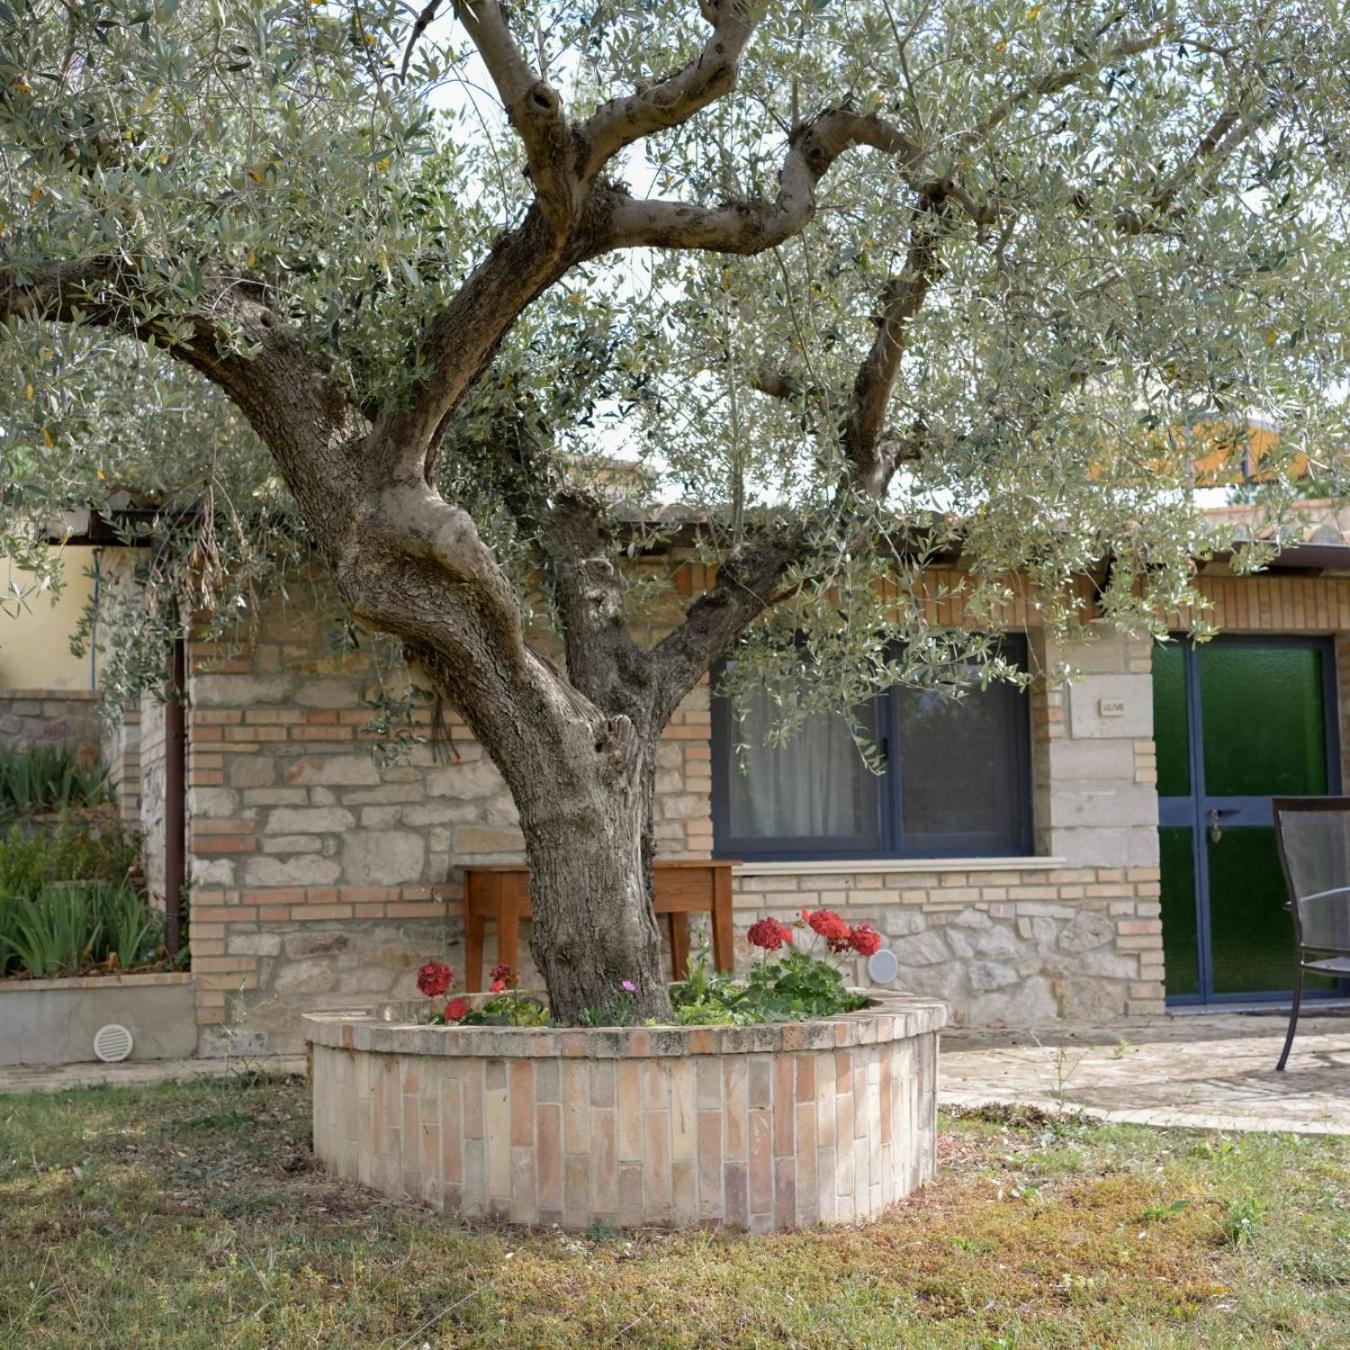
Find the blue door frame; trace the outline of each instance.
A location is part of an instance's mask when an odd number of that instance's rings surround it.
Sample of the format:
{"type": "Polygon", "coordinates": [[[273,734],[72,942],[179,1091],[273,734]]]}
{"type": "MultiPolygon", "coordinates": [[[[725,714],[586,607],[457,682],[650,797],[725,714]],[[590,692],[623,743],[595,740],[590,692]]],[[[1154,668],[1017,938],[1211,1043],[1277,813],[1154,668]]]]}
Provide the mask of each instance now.
{"type": "MultiPolygon", "coordinates": [[[[1196,645],[1183,634],[1173,636],[1183,649],[1187,703],[1191,793],[1189,797],[1159,797],[1159,827],[1192,828],[1198,964],[1198,993],[1168,996],[1167,1003],[1174,1006],[1288,1001],[1293,990],[1246,993],[1214,993],[1208,851],[1204,842],[1215,811],[1220,827],[1273,827],[1272,796],[1209,797],[1205,789],[1204,723],[1196,645]]],[[[1326,637],[1227,635],[1214,638],[1208,645],[1268,647],[1293,646],[1322,651],[1322,704],[1329,796],[1341,793],[1341,772],[1337,709],[1336,659],[1333,639],[1326,637]]],[[[1318,997],[1343,997],[1344,982],[1341,991],[1305,991],[1305,1001],[1318,997]]]]}

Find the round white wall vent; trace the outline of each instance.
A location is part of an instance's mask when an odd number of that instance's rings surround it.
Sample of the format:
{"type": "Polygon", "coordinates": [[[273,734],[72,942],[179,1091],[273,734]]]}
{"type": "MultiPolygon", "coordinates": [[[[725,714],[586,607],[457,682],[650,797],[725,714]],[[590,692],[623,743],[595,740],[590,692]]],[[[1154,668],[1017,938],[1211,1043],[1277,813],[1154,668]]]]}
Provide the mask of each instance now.
{"type": "Polygon", "coordinates": [[[889,984],[898,977],[898,961],[892,950],[883,948],[875,952],[867,961],[867,971],[872,982],[880,984],[889,984]]]}
{"type": "Polygon", "coordinates": [[[107,1024],[99,1029],[93,1039],[93,1048],[95,1056],[101,1061],[110,1063],[125,1060],[131,1053],[134,1046],[134,1039],[131,1032],[125,1026],[118,1024],[107,1024]]]}

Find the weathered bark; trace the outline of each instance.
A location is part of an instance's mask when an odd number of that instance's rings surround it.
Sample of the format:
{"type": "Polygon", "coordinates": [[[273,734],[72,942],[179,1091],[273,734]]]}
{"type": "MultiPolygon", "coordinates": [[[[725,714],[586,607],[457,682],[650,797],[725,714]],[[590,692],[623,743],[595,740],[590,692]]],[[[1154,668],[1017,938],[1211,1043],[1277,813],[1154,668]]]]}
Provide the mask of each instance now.
{"type": "Polygon", "coordinates": [[[626,980],[637,986],[629,996],[639,1017],[671,1017],[657,927],[651,906],[652,816],[658,726],[648,720],[638,727],[626,714],[610,715],[579,694],[537,657],[544,678],[524,686],[517,682],[489,691],[482,675],[494,662],[450,660],[438,644],[409,643],[408,654],[462,716],[504,778],[516,806],[530,868],[533,912],[531,947],[556,1017],[567,1022],[613,1005],[626,980]]]}
{"type": "Polygon", "coordinates": [[[542,819],[533,806],[528,821],[523,815],[534,913],[530,949],[547,988],[555,1015],[574,1022],[589,1012],[609,1012],[617,1002],[630,1002],[639,1017],[671,1017],[659,934],[651,903],[652,845],[650,826],[654,775],[654,745],[635,745],[623,764],[592,775],[593,782],[579,794],[548,803],[542,819]]]}

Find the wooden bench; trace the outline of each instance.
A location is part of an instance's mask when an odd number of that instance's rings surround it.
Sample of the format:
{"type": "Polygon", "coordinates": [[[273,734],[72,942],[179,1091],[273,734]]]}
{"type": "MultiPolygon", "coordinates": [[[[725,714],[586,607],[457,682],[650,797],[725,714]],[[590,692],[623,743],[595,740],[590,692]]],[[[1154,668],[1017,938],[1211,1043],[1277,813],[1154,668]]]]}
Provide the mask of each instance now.
{"type": "MultiPolygon", "coordinates": [[[[666,917],[670,935],[673,979],[685,978],[689,951],[689,914],[711,914],[714,964],[721,971],[734,970],[734,933],[732,919],[732,860],[657,861],[653,869],[654,912],[666,917]]],[[[527,867],[522,864],[465,867],[465,987],[469,993],[482,991],[484,942],[487,919],[496,920],[498,962],[518,968],[519,921],[532,915],[527,867]]]]}

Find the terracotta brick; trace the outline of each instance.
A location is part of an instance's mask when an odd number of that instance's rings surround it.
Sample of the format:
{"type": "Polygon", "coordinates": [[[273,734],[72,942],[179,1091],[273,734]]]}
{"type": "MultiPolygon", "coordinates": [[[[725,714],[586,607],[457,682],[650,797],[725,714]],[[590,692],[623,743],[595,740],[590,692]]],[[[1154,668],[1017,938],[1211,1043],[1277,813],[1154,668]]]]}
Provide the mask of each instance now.
{"type": "Polygon", "coordinates": [[[752,1109],[749,1114],[749,1202],[751,1216],[769,1214],[773,1207],[773,1158],[772,1117],[769,1109],[752,1109]]]}
{"type": "Polygon", "coordinates": [[[511,1115],[510,1135],[512,1145],[533,1145],[535,1125],[534,1066],[531,1060],[512,1060],[508,1066],[511,1115]]]}

